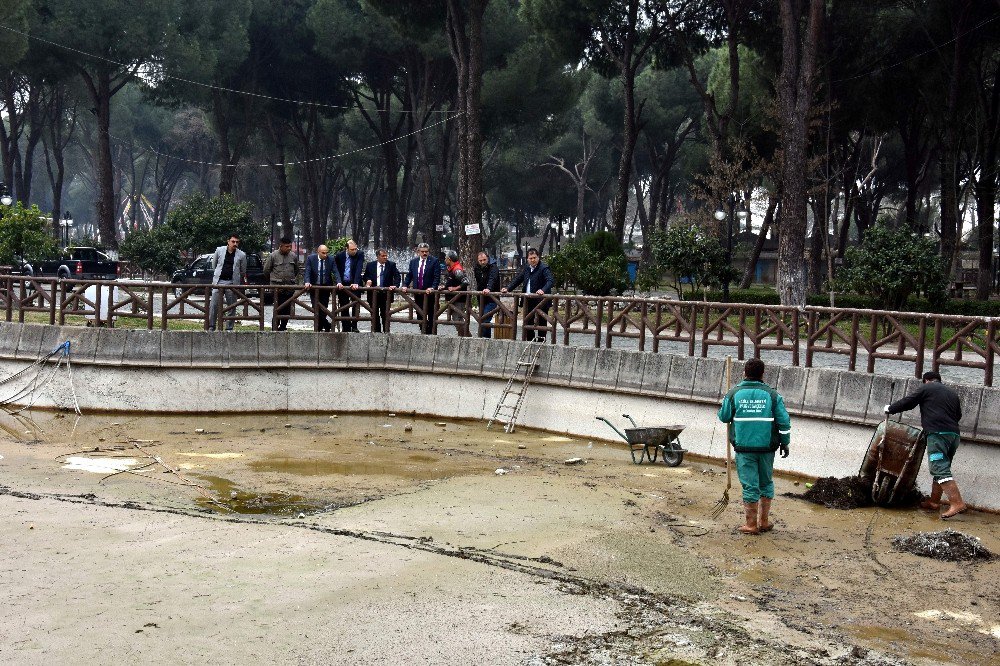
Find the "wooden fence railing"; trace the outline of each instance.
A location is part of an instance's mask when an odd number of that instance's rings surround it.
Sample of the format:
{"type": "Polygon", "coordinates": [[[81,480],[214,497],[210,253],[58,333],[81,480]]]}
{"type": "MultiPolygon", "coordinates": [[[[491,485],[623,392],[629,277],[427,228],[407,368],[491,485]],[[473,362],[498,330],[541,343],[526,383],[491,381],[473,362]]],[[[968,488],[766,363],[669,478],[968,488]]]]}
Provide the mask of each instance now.
{"type": "MultiPolygon", "coordinates": [[[[396,290],[390,296],[384,331],[418,330],[424,320],[433,332],[453,328],[460,334],[478,334],[487,329],[499,338],[543,336],[552,344],[676,352],[707,357],[714,348],[728,348],[740,359],[762,355],[776,364],[813,367],[821,354],[845,356],[848,369],[875,372],[881,362],[906,363],[917,378],[926,370],[950,366],[980,370],[983,384],[992,386],[1000,338],[994,318],[817,307],[798,308],[763,305],[568,295],[536,295],[437,291],[428,298],[422,292],[396,290]]],[[[310,322],[316,330],[325,318],[337,325],[368,322],[373,329],[380,314],[372,298],[379,289],[340,290],[347,300],[338,300],[335,288],[280,288],[169,284],[164,282],[86,281],[0,276],[0,308],[6,321],[28,321],[64,325],[70,317],[84,318],[89,325],[106,326],[124,325],[168,330],[175,321],[197,322],[207,330],[212,291],[221,290],[218,327],[237,322],[263,330],[277,325],[271,304],[288,307],[290,321],[310,322]],[[327,306],[313,296],[323,291],[331,291],[327,306]]]]}

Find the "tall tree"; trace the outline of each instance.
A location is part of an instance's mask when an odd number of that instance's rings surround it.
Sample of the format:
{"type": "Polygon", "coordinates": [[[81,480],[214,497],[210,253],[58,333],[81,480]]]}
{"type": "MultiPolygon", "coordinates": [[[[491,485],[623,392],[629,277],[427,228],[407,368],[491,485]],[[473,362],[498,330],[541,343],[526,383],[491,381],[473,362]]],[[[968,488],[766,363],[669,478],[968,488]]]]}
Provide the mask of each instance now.
{"type": "Polygon", "coordinates": [[[782,51],[781,70],[777,85],[778,108],[782,156],[781,179],[781,229],[779,238],[777,288],[782,305],[804,306],[806,302],[806,268],[803,260],[807,227],[807,151],[809,139],[808,122],[815,92],[813,88],[817,52],[822,33],[825,5],[822,0],[780,0],[780,12],[782,32],[782,51]]]}
{"type": "Polygon", "coordinates": [[[164,49],[176,28],[177,0],[92,0],[86,3],[75,0],[36,0],[35,7],[39,17],[38,31],[53,47],[60,58],[76,71],[85,86],[97,123],[95,158],[97,187],[96,218],[102,241],[111,247],[117,247],[118,239],[115,227],[117,204],[115,192],[111,141],[111,99],[140,72],[146,72],[164,56],[164,49]]]}

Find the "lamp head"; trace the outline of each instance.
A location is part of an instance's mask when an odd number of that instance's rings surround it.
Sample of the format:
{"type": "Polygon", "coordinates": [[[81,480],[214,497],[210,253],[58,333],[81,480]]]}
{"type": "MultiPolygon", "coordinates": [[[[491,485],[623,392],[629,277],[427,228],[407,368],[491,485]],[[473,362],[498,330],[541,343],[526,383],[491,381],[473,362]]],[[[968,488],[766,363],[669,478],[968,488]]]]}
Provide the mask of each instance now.
{"type": "Polygon", "coordinates": [[[724,210],[720,209],[714,212],[714,218],[718,221],[722,221],[726,219],[726,213],[724,210]]]}

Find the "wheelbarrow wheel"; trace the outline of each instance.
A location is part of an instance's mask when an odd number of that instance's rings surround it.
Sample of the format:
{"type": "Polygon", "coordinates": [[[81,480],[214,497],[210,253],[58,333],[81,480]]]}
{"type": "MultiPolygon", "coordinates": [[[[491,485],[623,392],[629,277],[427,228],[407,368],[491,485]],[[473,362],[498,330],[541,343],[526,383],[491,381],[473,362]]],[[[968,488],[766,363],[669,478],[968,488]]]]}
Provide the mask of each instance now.
{"type": "Polygon", "coordinates": [[[632,459],[634,464],[641,464],[643,461],[645,453],[645,448],[640,446],[630,445],[630,450],[632,459]]]}
{"type": "Polygon", "coordinates": [[[873,499],[877,506],[888,506],[893,493],[896,481],[896,477],[888,474],[883,474],[877,478],[873,487],[873,499]]]}
{"type": "Polygon", "coordinates": [[[664,464],[669,467],[677,467],[682,463],[684,456],[684,451],[680,450],[680,444],[678,438],[671,442],[660,447],[662,454],[662,459],[664,464]]]}

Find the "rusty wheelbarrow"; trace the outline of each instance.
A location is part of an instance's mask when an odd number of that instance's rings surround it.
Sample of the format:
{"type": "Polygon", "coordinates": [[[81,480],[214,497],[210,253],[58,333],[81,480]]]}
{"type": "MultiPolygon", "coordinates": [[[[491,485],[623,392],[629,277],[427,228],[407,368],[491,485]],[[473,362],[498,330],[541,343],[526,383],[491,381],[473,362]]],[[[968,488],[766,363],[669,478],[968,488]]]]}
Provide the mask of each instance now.
{"type": "Polygon", "coordinates": [[[669,467],[676,467],[682,463],[685,451],[680,445],[679,436],[686,426],[682,425],[676,425],[640,427],[628,413],[621,415],[630,421],[633,427],[627,428],[623,432],[603,416],[595,418],[604,422],[629,444],[632,459],[635,464],[640,464],[645,460],[656,462],[658,455],[662,454],[662,462],[669,467]]]}
{"type": "Polygon", "coordinates": [[[926,438],[922,430],[897,421],[891,421],[887,418],[876,428],[858,474],[863,479],[871,484],[873,501],[879,506],[889,506],[898,500],[902,500],[914,486],[921,466],[926,446],[926,438]]]}

